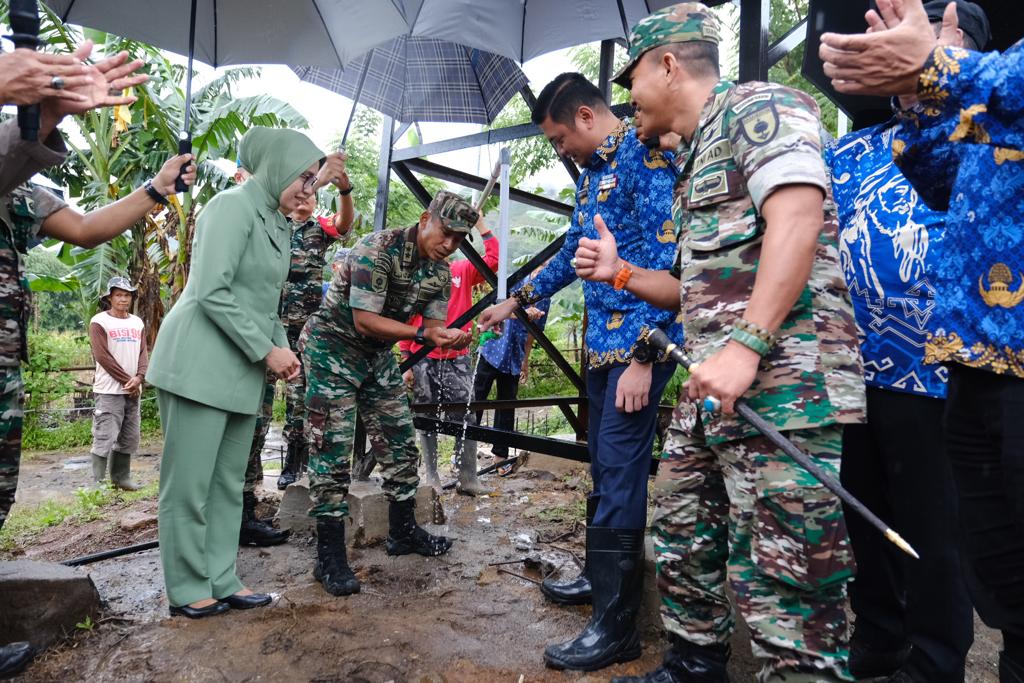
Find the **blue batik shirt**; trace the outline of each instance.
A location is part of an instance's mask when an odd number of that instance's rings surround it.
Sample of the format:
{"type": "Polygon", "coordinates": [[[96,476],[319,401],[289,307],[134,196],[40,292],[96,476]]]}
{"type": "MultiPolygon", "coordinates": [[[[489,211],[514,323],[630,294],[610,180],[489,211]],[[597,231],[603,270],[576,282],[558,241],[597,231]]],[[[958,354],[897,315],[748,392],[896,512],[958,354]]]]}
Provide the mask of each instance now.
{"type": "Polygon", "coordinates": [[[1024,87],[1024,49],[1020,43],[1004,54],[973,52],[958,48],[936,48],[925,65],[919,81],[920,107],[901,113],[904,123],[892,147],[897,164],[927,203],[936,210],[948,210],[945,235],[932,271],[937,303],[932,335],[926,345],[926,362],[954,362],[1000,374],[1024,378],[1024,87]]]}
{"type": "MultiPolygon", "coordinates": [[[[581,237],[598,239],[593,223],[594,216],[600,214],[617,241],[619,256],[646,269],[668,270],[672,267],[676,249],[675,230],[671,210],[675,171],[668,156],[657,150],[649,150],[636,136],[636,132],[622,122],[595,152],[579,177],[576,194],[576,207],[562,248],[532,282],[523,286],[517,296],[523,306],[548,297],[577,279],[572,262],[581,237]]],[[[582,286],[588,317],[586,340],[589,368],[595,368],[630,362],[637,341],[655,327],[661,329],[678,345],[682,342],[683,333],[678,314],[654,307],[624,290],[616,291],[610,284],[584,281],[582,286]]]]}
{"type": "Polygon", "coordinates": [[[894,121],[845,135],[826,149],[826,162],[831,171],[833,194],[840,226],[840,263],[850,292],[855,312],[867,386],[940,398],[946,395],[946,370],[944,366],[924,364],[924,349],[936,304],[929,276],[942,238],[945,214],[929,209],[893,162],[891,148],[900,123],[894,121]]]}
{"type": "MultiPolygon", "coordinates": [[[[525,346],[530,333],[519,319],[513,317],[505,322],[501,335],[488,341],[481,347],[480,352],[483,358],[492,366],[504,374],[519,375],[522,369],[525,356],[525,346]]],[[[550,306],[550,299],[542,299],[532,305],[544,312],[544,316],[534,322],[542,331],[545,327],[550,306]]]]}

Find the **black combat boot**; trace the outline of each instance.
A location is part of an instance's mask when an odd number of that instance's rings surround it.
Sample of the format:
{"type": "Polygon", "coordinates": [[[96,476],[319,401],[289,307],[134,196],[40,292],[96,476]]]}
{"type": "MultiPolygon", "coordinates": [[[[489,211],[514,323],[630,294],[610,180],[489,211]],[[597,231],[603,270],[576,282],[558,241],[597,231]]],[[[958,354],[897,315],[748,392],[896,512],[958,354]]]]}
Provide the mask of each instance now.
{"type": "Polygon", "coordinates": [[[729,644],[702,646],[690,643],[670,634],[671,647],[665,654],[662,665],[645,675],[638,677],[628,676],[613,678],[611,683],[728,683],[727,664],[730,654],[729,644]]]}
{"type": "Polygon", "coordinates": [[[544,658],[547,665],[553,668],[583,671],[594,671],[616,663],[633,660],[641,655],[640,637],[634,623],[642,600],[644,568],[643,557],[645,532],[641,529],[619,529],[603,527],[587,528],[588,568],[592,591],[593,610],[591,620],[576,639],[545,648],[544,658]]]}
{"type": "Polygon", "coordinates": [[[5,678],[12,677],[22,672],[27,665],[33,658],[33,651],[31,645],[27,642],[14,642],[0,647],[0,678],[5,678]]]}
{"type": "Polygon", "coordinates": [[[345,596],[360,592],[360,584],[348,564],[344,520],[336,517],[318,517],[316,530],[317,542],[317,560],[314,570],[314,577],[321,582],[327,592],[336,596],[345,596]]]}
{"type": "Polygon", "coordinates": [[[283,490],[298,479],[305,465],[307,445],[304,439],[289,442],[286,454],[284,465],[277,481],[277,486],[278,490],[283,490]]]}
{"type": "Polygon", "coordinates": [[[290,536],[291,530],[279,530],[256,516],[256,497],[254,492],[243,492],[243,513],[238,544],[251,546],[262,547],[278,545],[286,542],[290,536]]]}
{"type": "Polygon", "coordinates": [[[848,668],[851,674],[857,679],[865,679],[882,678],[895,675],[901,668],[910,654],[911,647],[908,643],[882,645],[875,639],[870,641],[855,628],[853,636],[851,640],[848,661],[848,668]]]}
{"type": "MultiPolygon", "coordinates": [[[[580,573],[576,578],[566,581],[557,582],[552,579],[547,579],[542,582],[541,587],[542,594],[556,604],[571,605],[590,604],[592,597],[591,583],[588,572],[590,554],[589,543],[585,555],[584,565],[580,573]]],[[[599,496],[592,496],[587,498],[586,505],[586,526],[588,530],[591,526],[598,506],[599,496]]]]}
{"type": "Polygon", "coordinates": [[[425,556],[436,556],[446,553],[452,546],[452,541],[445,537],[432,535],[418,525],[415,518],[415,498],[402,501],[390,501],[389,508],[389,532],[386,542],[386,554],[394,556],[415,553],[425,556]]]}

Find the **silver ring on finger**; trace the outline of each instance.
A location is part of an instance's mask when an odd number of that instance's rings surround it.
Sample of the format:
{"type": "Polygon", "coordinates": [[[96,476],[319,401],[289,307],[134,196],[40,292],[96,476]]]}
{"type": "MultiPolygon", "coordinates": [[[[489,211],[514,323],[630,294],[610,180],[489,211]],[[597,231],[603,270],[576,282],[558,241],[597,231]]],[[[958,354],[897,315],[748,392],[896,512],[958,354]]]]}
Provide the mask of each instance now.
{"type": "Polygon", "coordinates": [[[50,86],[51,88],[57,90],[63,90],[65,87],[65,81],[60,75],[55,75],[51,77],[50,86]]]}

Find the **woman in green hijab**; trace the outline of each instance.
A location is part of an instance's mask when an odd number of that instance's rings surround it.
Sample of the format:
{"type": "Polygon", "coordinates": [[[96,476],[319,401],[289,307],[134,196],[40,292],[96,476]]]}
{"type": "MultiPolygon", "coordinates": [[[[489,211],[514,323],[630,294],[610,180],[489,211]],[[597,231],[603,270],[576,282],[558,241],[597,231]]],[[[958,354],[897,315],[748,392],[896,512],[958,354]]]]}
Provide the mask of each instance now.
{"type": "Polygon", "coordinates": [[[290,349],[277,312],[281,290],[290,266],[290,229],[285,217],[309,197],[322,182],[316,177],[325,155],[301,132],[253,127],[239,143],[239,157],[252,176],[246,183],[220,193],[205,207],[198,220],[190,276],[183,293],[161,326],[146,378],[156,389],[165,440],[160,476],[159,535],[162,565],[171,614],[195,618],[269,604],[271,596],[250,592],[234,573],[242,511],[243,480],[267,368],[286,380],[297,375],[300,363],[290,349]]]}

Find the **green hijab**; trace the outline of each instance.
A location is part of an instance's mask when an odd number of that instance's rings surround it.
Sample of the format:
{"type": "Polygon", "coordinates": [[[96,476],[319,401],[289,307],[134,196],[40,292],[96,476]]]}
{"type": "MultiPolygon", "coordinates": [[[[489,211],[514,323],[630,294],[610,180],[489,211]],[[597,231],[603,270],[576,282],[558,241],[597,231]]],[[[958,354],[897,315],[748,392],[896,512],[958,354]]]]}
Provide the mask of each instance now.
{"type": "Polygon", "coordinates": [[[277,210],[281,193],[314,163],[322,162],[325,155],[306,135],[293,130],[253,127],[243,137],[239,144],[238,157],[242,167],[249,171],[252,177],[241,188],[262,207],[277,210]]]}

